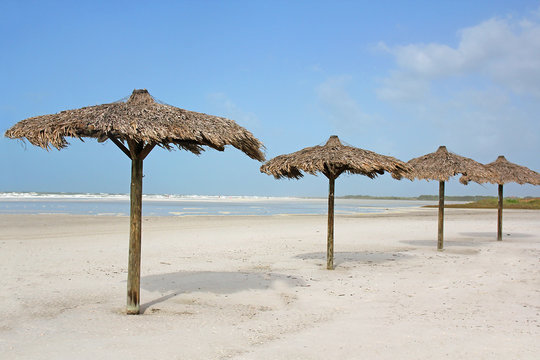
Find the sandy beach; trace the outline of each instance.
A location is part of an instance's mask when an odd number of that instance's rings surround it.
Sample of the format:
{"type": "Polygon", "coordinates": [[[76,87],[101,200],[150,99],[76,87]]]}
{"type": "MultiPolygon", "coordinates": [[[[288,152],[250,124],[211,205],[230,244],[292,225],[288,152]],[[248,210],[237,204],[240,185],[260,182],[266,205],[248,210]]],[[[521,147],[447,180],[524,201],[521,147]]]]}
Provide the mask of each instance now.
{"type": "Polygon", "coordinates": [[[144,217],[141,275],[141,307],[144,312],[141,316],[125,316],[129,220],[123,216],[36,215],[0,215],[0,358],[5,359],[434,359],[538,359],[540,352],[540,211],[506,210],[504,216],[504,241],[496,242],[496,210],[447,209],[445,221],[445,252],[436,252],[437,209],[409,209],[398,213],[337,216],[335,224],[335,271],[325,270],[326,216],[228,216],[144,217]]]}

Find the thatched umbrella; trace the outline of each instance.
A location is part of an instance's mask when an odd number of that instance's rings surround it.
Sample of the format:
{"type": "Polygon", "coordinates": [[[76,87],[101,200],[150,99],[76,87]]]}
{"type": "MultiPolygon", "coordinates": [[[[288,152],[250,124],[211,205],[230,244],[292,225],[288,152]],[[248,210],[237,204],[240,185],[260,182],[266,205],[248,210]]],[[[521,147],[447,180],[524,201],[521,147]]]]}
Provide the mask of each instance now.
{"type": "Polygon", "coordinates": [[[437,249],[443,251],[443,235],[444,213],[444,195],[445,183],[451,177],[458,174],[472,174],[478,176],[489,176],[490,172],[481,164],[471,159],[448,152],[445,146],[440,146],[436,152],[427,154],[410,160],[406,163],[413,169],[408,173],[402,175],[411,180],[417,179],[434,180],[439,181],[439,205],[438,228],[438,238],[437,249]]]}
{"type": "Polygon", "coordinates": [[[402,174],[408,170],[408,166],[403,162],[395,158],[378,154],[367,150],[342,145],[337,136],[331,136],[325,145],[311,147],[289,154],[277,156],[261,166],[261,172],[272,175],[277,179],[284,178],[300,179],[303,175],[301,171],[314,175],[319,172],[325,175],[329,180],[328,215],[327,254],[327,269],[333,269],[334,205],[334,195],[335,179],[342,173],[360,174],[373,178],[386,171],[396,174],[402,174]]]}
{"type": "Polygon", "coordinates": [[[527,183],[535,185],[540,185],[540,174],[526,167],[515,164],[508,161],[501,154],[494,162],[484,165],[492,172],[491,176],[483,176],[465,175],[460,178],[460,182],[466,184],[470,181],[478,182],[482,183],[487,182],[498,184],[498,213],[497,236],[497,241],[502,241],[502,222],[503,200],[503,186],[505,183],[514,182],[519,184],[523,184],[527,183]]]}
{"type": "Polygon", "coordinates": [[[127,290],[127,314],[139,314],[142,191],[143,160],[156,145],[169,150],[175,147],[198,154],[204,151],[204,145],[222,152],[227,144],[237,148],[253,159],[264,161],[264,156],[261,150],[264,146],[251,133],[231,120],[220,117],[194,112],[157,102],[146,90],[135,90],[127,100],[106,104],[65,111],[55,114],[34,117],[22,120],[6,131],[5,136],[16,139],[26,139],[32,144],[47,149],[54,147],[60,150],[68,145],[66,137],[80,138],[85,137],[97,138],[99,142],[110,140],[131,159],[130,236],[127,290]]]}

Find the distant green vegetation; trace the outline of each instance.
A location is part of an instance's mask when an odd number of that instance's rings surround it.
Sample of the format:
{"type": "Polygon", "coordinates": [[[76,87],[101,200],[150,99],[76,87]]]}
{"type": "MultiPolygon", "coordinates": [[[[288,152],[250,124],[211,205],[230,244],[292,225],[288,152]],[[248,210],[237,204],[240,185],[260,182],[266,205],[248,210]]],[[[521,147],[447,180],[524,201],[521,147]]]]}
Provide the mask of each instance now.
{"type": "MultiPolygon", "coordinates": [[[[481,196],[477,195],[475,196],[445,196],[445,200],[450,201],[467,201],[474,202],[486,199],[491,199],[494,197],[488,196],[481,196]]],[[[428,201],[438,201],[438,195],[420,195],[417,199],[419,200],[428,201]]]]}
{"type": "MultiPolygon", "coordinates": [[[[503,198],[503,208],[508,209],[533,209],[540,210],[540,198],[503,198]]],[[[495,209],[498,207],[498,198],[486,198],[480,200],[468,203],[460,204],[445,204],[445,208],[472,208],[495,209]]],[[[437,207],[437,205],[429,205],[425,207],[437,207]]]]}
{"type": "MultiPolygon", "coordinates": [[[[380,196],[358,195],[347,195],[338,197],[338,198],[343,199],[365,199],[388,200],[408,200],[431,201],[438,201],[438,195],[422,195],[415,197],[407,197],[385,196],[380,196]]],[[[483,199],[488,199],[493,197],[485,196],[480,196],[445,196],[445,200],[450,201],[477,201],[483,199]]]]}
{"type": "MultiPolygon", "coordinates": [[[[445,208],[473,208],[496,209],[498,206],[498,198],[490,196],[445,196],[445,201],[459,201],[465,203],[457,204],[445,204],[445,208]]],[[[509,209],[540,209],[540,198],[527,197],[523,198],[518,198],[511,197],[503,199],[503,207],[509,209]]],[[[337,198],[344,199],[364,199],[387,200],[407,200],[430,201],[438,201],[438,195],[422,195],[415,197],[376,196],[362,195],[345,195],[337,198]]],[[[438,207],[438,205],[427,205],[424,207],[438,207]]]]}
{"type": "Polygon", "coordinates": [[[418,198],[416,197],[406,197],[386,196],[379,196],[359,195],[347,195],[343,196],[340,196],[336,198],[345,199],[366,199],[385,200],[418,200],[418,198]]]}

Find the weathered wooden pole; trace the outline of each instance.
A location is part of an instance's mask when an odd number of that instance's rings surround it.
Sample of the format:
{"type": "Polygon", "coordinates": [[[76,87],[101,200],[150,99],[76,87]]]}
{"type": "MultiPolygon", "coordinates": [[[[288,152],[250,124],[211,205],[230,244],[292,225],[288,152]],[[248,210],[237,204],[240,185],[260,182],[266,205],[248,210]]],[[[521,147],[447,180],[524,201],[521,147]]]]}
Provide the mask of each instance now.
{"type": "Polygon", "coordinates": [[[127,314],[139,314],[140,290],[140,271],[141,249],[141,225],[142,203],[142,189],[143,167],[143,160],[138,157],[132,160],[131,178],[130,209],[130,228],[129,251],[128,269],[127,290],[127,314]]]}
{"type": "Polygon", "coordinates": [[[502,223],[503,203],[503,184],[499,184],[498,187],[498,213],[497,234],[497,239],[498,241],[502,241],[502,223]]]}
{"type": "Polygon", "coordinates": [[[443,245],[444,237],[443,233],[444,227],[444,202],[445,182],[440,180],[439,185],[439,201],[438,224],[438,239],[437,248],[438,252],[443,250],[443,245]]]}
{"type": "Polygon", "coordinates": [[[129,150],[120,142],[116,139],[112,139],[115,144],[125,153],[130,157],[132,162],[131,173],[130,200],[130,230],[129,249],[128,268],[127,291],[127,299],[126,314],[136,315],[140,313],[140,276],[142,219],[142,192],[143,170],[143,161],[156,144],[151,144],[137,143],[133,141],[128,141],[129,146],[129,150]]]}
{"type": "Polygon", "coordinates": [[[327,242],[327,270],[333,270],[334,246],[334,197],[335,179],[332,175],[328,176],[329,182],[328,210],[328,219],[327,242]]]}

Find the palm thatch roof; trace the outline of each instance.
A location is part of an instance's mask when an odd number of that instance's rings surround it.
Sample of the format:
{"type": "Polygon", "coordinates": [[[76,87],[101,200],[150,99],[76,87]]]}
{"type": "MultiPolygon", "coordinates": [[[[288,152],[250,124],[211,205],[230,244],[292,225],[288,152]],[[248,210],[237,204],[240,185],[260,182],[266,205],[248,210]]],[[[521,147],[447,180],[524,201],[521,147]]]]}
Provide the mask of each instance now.
{"type": "Polygon", "coordinates": [[[514,182],[519,184],[523,184],[527,183],[535,185],[540,185],[540,174],[526,167],[507,161],[505,157],[501,155],[495,161],[485,165],[491,172],[491,176],[465,175],[461,177],[460,182],[466,184],[470,181],[479,182],[488,182],[496,184],[503,185],[510,182],[514,182]]]}
{"type": "Polygon", "coordinates": [[[237,148],[253,159],[264,161],[263,146],[250,132],[229,119],[185,110],[158,102],[145,90],[134,90],[129,99],[108,104],[85,107],[80,109],[63,111],[57,114],[33,117],[21,121],[5,132],[8,138],[27,140],[34,145],[47,149],[51,147],[62,149],[68,145],[66,137],[82,138],[86,137],[97,138],[99,142],[109,139],[123,151],[131,160],[130,213],[130,232],[126,314],[140,314],[140,277],[143,162],[145,158],[156,145],[170,150],[173,146],[199,154],[204,150],[203,146],[208,146],[222,152],[227,144],[237,148]]]}
{"type": "Polygon", "coordinates": [[[117,142],[131,141],[156,145],[170,150],[173,146],[199,154],[204,150],[203,145],[223,152],[226,145],[232,145],[254,159],[264,162],[263,144],[250,132],[229,119],[186,110],[158,102],[145,90],[135,90],[127,100],[100,105],[84,107],[79,109],[62,111],[59,113],[34,117],[22,120],[6,131],[5,136],[15,139],[26,139],[34,145],[47,149],[51,147],[61,149],[68,145],[66,137],[82,138],[87,137],[96,138],[100,141],[111,140],[117,142]]]}
{"type": "Polygon", "coordinates": [[[329,180],[328,211],[327,252],[327,269],[332,270],[334,267],[333,263],[334,245],[334,203],[335,181],[338,176],[345,172],[352,174],[360,174],[373,178],[386,171],[401,176],[409,170],[407,164],[395,158],[378,154],[370,151],[348,146],[342,144],[337,136],[331,136],[324,146],[312,146],[290,154],[277,156],[261,166],[261,172],[272,175],[277,179],[284,178],[293,178],[298,179],[304,176],[301,171],[314,175],[321,171],[329,180]]]}
{"type": "Polygon", "coordinates": [[[277,156],[261,166],[261,172],[272,175],[277,179],[284,178],[293,178],[297,179],[303,176],[302,171],[314,175],[319,171],[330,178],[336,178],[344,172],[354,174],[359,174],[374,178],[379,174],[383,174],[385,171],[397,174],[403,174],[407,172],[409,168],[405,163],[393,157],[381,155],[371,151],[343,145],[337,136],[331,136],[324,146],[319,146],[309,147],[293,153],[277,156]]]}
{"type": "MultiPolygon", "coordinates": [[[[411,167],[411,171],[402,175],[404,177],[414,181],[415,178],[429,180],[448,181],[450,177],[454,176],[458,174],[481,176],[489,177],[491,173],[485,166],[469,158],[465,157],[449,152],[445,146],[440,146],[436,152],[427,154],[410,160],[406,163],[411,167]]],[[[396,178],[401,178],[394,175],[392,176],[396,178]]]]}

